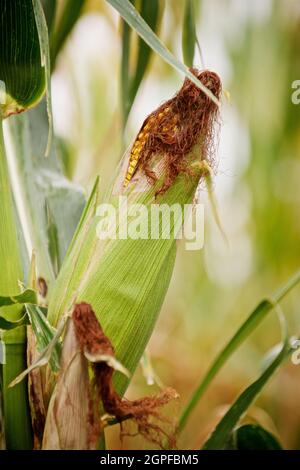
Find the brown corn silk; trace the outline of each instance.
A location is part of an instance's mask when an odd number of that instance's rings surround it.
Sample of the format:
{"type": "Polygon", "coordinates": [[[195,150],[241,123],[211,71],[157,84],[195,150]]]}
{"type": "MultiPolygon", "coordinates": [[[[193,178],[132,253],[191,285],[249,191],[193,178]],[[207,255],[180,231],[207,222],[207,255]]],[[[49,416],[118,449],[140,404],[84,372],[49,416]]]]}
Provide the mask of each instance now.
{"type": "MultiPolygon", "coordinates": [[[[131,419],[137,425],[138,433],[152,443],[157,445],[162,448],[166,445],[170,448],[175,448],[175,436],[174,432],[170,434],[161,426],[162,423],[167,424],[171,423],[159,413],[159,408],[169,403],[172,399],[177,398],[177,393],[172,389],[168,388],[159,394],[154,396],[149,396],[139,399],[131,401],[121,397],[115,390],[112,379],[114,371],[112,367],[103,361],[93,363],[92,366],[94,373],[94,391],[95,403],[90,407],[89,420],[93,425],[94,433],[100,432],[101,427],[97,427],[95,417],[95,410],[101,399],[105,413],[115,417],[121,423],[121,430],[123,420],[131,419]]],[[[105,335],[90,305],[86,303],[82,303],[75,306],[72,317],[74,324],[77,339],[81,350],[88,353],[89,357],[102,355],[115,356],[114,349],[109,339],[105,335]]],[[[127,435],[122,429],[121,436],[127,435]]]]}
{"type": "MultiPolygon", "coordinates": [[[[182,87],[174,97],[164,103],[146,118],[131,149],[130,157],[123,187],[127,187],[137,169],[140,168],[146,175],[150,183],[156,183],[157,177],[153,170],[152,159],[158,154],[165,156],[166,166],[165,181],[156,194],[163,194],[172,184],[180,172],[189,172],[186,157],[194,146],[200,142],[200,159],[208,161],[209,165],[213,165],[214,147],[214,133],[216,128],[215,124],[218,117],[218,106],[192,82],[187,77],[182,87]]],[[[200,72],[196,69],[189,69],[218,99],[221,93],[221,81],[216,73],[209,71],[200,72]]]]}

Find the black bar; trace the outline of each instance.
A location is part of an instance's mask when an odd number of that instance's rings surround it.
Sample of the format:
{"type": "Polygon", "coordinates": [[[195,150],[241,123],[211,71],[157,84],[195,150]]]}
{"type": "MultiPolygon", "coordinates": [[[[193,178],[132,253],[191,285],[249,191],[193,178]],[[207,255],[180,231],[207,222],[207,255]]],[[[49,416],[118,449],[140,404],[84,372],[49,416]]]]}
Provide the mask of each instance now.
{"type": "Polygon", "coordinates": [[[189,466],[199,466],[204,469],[209,468],[213,464],[222,466],[231,464],[231,468],[241,468],[241,465],[259,464],[260,468],[265,463],[269,466],[273,462],[278,465],[287,463],[289,465],[299,464],[300,460],[300,451],[2,451],[0,454],[0,470],[17,465],[19,469],[26,468],[29,464],[32,469],[35,464],[42,470],[46,465],[56,470],[55,465],[60,464],[89,465],[89,468],[97,468],[102,465],[119,466],[126,468],[137,468],[141,465],[153,465],[157,466],[161,465],[174,466],[180,465],[189,466]]]}

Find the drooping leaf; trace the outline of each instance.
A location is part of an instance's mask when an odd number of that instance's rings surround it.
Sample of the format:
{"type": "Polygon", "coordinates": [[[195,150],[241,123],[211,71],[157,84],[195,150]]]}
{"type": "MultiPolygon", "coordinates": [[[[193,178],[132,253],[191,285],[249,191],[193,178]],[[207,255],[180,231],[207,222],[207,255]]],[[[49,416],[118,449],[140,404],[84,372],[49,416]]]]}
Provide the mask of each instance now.
{"type": "Polygon", "coordinates": [[[213,102],[219,106],[220,103],[210,90],[209,90],[191,73],[187,67],[174,57],[174,55],[168,50],[130,2],[129,0],[107,0],[119,13],[124,19],[141,37],[149,46],[154,51],[158,54],[176,70],[187,77],[205,93],[213,102]]]}
{"type": "Polygon", "coordinates": [[[26,312],[20,319],[15,321],[11,321],[7,320],[0,314],[0,329],[5,330],[11,330],[20,326],[28,324],[28,318],[26,312]]]}
{"type": "Polygon", "coordinates": [[[36,302],[36,292],[32,289],[27,289],[22,292],[18,294],[9,296],[0,296],[0,307],[17,304],[33,303],[36,302]]]}

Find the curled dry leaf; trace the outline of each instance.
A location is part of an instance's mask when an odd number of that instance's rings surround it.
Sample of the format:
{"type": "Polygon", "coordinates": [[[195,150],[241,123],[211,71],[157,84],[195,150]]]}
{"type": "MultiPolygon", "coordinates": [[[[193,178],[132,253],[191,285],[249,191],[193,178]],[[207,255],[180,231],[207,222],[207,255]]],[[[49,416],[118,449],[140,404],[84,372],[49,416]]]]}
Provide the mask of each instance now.
{"type": "Polygon", "coordinates": [[[88,419],[89,413],[90,393],[88,371],[88,364],[87,360],[80,350],[76,336],[73,321],[69,318],[63,346],[61,360],[61,366],[57,382],[52,395],[49,406],[43,438],[42,449],[59,450],[78,449],[85,450],[90,449],[89,440],[89,432],[88,419]]]}
{"type": "Polygon", "coordinates": [[[49,406],[43,440],[43,449],[80,449],[84,450],[96,448],[105,423],[101,418],[101,406],[105,413],[115,417],[116,421],[121,423],[121,436],[125,435],[123,420],[131,420],[136,424],[138,432],[152,443],[161,447],[165,445],[175,448],[175,441],[174,432],[167,432],[162,425],[169,427],[173,424],[159,413],[159,408],[165,405],[178,396],[174,390],[168,388],[156,396],[146,397],[132,401],[122,398],[116,391],[112,381],[115,365],[117,370],[124,372],[123,367],[116,361],[113,347],[109,339],[105,335],[90,305],[83,302],[75,306],[72,316],[68,322],[61,358],[61,367],[56,385],[49,406]],[[93,381],[89,377],[89,365],[93,372],[93,381]],[[89,363],[87,357],[92,361],[89,363]]]}
{"type": "MultiPolygon", "coordinates": [[[[34,439],[34,449],[40,449],[42,440],[46,417],[46,406],[44,396],[42,370],[43,369],[39,368],[30,372],[28,376],[28,385],[29,401],[33,431],[34,439]]],[[[32,326],[27,326],[27,362],[29,366],[37,359],[38,352],[36,346],[36,340],[32,330],[32,326]]]]}
{"type": "MultiPolygon", "coordinates": [[[[96,403],[101,400],[105,411],[116,418],[120,423],[127,419],[131,419],[136,425],[140,434],[149,441],[163,448],[165,444],[169,447],[175,448],[175,439],[174,432],[169,433],[162,427],[162,423],[171,424],[168,420],[160,414],[159,409],[179,396],[173,389],[167,388],[158,395],[145,397],[131,401],[121,397],[116,391],[113,384],[113,376],[114,370],[111,365],[111,361],[102,361],[100,362],[93,362],[92,366],[94,374],[94,398],[96,403]]],[[[94,356],[102,355],[110,357],[114,357],[114,350],[110,340],[105,335],[90,305],[85,302],[75,306],[72,316],[74,323],[77,338],[82,351],[94,356]]],[[[121,425],[121,436],[126,435],[122,423],[121,425]]]]}

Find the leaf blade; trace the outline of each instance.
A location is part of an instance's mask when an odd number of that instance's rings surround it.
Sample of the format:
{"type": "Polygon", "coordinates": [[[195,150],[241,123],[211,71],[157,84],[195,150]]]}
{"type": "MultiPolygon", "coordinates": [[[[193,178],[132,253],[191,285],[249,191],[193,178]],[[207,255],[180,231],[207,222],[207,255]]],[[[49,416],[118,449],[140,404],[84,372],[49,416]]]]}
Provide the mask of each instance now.
{"type": "Polygon", "coordinates": [[[105,0],[113,6],[125,20],[141,37],[151,48],[176,70],[188,78],[197,86],[218,106],[220,106],[219,100],[214,96],[212,92],[205,87],[189,70],[186,66],[176,59],[172,53],[168,50],[135,9],[128,0],[105,0]]]}

